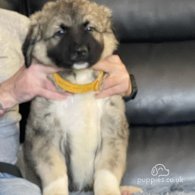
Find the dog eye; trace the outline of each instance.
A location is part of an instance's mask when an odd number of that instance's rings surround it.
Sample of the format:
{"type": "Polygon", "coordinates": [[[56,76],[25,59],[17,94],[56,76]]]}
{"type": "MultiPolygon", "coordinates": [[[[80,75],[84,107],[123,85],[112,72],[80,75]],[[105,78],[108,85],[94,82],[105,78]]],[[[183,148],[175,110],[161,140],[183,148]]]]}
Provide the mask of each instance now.
{"type": "Polygon", "coordinates": [[[55,36],[62,36],[68,32],[68,27],[65,26],[61,24],[60,27],[60,28],[55,34],[55,36]]]}
{"type": "Polygon", "coordinates": [[[96,29],[94,27],[90,25],[88,21],[84,23],[83,26],[85,31],[90,32],[94,31],[96,29]]]}
{"type": "Polygon", "coordinates": [[[85,32],[86,31],[90,32],[95,30],[95,28],[91,26],[86,26],[85,28],[85,32]]]}

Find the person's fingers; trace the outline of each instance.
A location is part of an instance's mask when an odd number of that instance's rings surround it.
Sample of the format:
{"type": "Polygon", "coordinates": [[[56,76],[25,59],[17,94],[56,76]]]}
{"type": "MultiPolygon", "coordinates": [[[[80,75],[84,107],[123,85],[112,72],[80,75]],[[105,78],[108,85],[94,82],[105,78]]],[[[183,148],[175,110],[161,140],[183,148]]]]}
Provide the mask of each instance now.
{"type": "Polygon", "coordinates": [[[39,91],[38,95],[44,97],[48,99],[57,100],[64,100],[71,94],[65,93],[61,93],[53,91],[47,90],[48,89],[43,89],[39,91]]]}
{"type": "Polygon", "coordinates": [[[111,66],[109,62],[105,61],[101,61],[99,62],[92,67],[94,70],[103,71],[107,73],[111,73],[109,72],[113,71],[113,67],[111,66]]]}
{"type": "Polygon", "coordinates": [[[129,75],[125,75],[122,77],[117,76],[119,75],[111,75],[113,76],[109,75],[111,76],[106,77],[103,81],[101,90],[105,90],[111,88],[112,88],[118,85],[120,88],[119,94],[120,93],[122,92],[121,96],[122,95],[128,95],[131,91],[131,84],[129,79],[129,75]]]}
{"type": "Polygon", "coordinates": [[[56,91],[56,86],[52,83],[53,82],[48,79],[47,78],[44,84],[44,88],[45,88],[51,91],[56,91]]]}
{"type": "Polygon", "coordinates": [[[51,91],[56,92],[60,93],[61,94],[65,94],[70,95],[72,94],[66,91],[61,91],[59,92],[59,90],[57,90],[56,86],[51,82],[53,81],[47,80],[45,83],[44,88],[51,91]]]}
{"type": "Polygon", "coordinates": [[[114,67],[123,68],[123,67],[124,65],[122,63],[119,57],[120,56],[114,55],[110,56],[109,56],[102,60],[96,63],[92,68],[95,70],[103,70],[105,72],[110,73],[114,71],[115,71],[114,67]],[[121,65],[122,65],[123,65],[122,67],[121,65]]]}
{"type": "Polygon", "coordinates": [[[118,78],[115,76],[110,77],[112,76],[106,76],[108,77],[105,77],[102,83],[101,91],[102,90],[104,90],[112,87],[119,84],[117,81],[118,81],[118,78]]]}

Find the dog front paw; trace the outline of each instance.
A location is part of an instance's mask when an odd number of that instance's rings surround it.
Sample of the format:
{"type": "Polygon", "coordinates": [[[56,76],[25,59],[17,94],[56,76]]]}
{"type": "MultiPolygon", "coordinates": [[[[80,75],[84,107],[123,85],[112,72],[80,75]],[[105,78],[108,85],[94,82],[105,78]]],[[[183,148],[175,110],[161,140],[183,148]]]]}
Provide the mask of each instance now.
{"type": "Polygon", "coordinates": [[[113,173],[108,170],[104,169],[97,171],[96,173],[94,185],[94,191],[95,195],[121,195],[119,187],[119,183],[116,177],[113,173]]]}
{"type": "Polygon", "coordinates": [[[65,178],[61,178],[59,179],[55,181],[54,181],[48,185],[43,188],[43,195],[68,195],[68,187],[67,180],[65,178]]]}
{"type": "Polygon", "coordinates": [[[43,191],[43,195],[68,195],[68,192],[65,190],[64,189],[60,190],[56,188],[54,188],[50,190],[46,190],[44,189],[43,191]]]}
{"type": "Polygon", "coordinates": [[[60,190],[56,188],[54,188],[50,190],[46,190],[44,189],[43,191],[43,195],[68,195],[68,192],[65,190],[64,189],[60,190]]]}

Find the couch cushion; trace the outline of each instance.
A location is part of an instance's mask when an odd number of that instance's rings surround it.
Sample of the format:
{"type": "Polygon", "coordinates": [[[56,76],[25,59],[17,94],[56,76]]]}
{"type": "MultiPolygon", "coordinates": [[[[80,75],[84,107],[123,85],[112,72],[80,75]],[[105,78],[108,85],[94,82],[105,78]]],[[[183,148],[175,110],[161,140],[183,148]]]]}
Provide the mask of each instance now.
{"type": "MultiPolygon", "coordinates": [[[[105,4],[110,7],[113,11],[114,26],[118,35],[120,40],[125,41],[151,41],[174,40],[180,40],[195,39],[195,0],[188,0],[187,3],[183,0],[170,0],[172,1],[164,0],[122,0],[118,1],[108,0],[96,0],[97,3],[105,4]]],[[[31,14],[40,9],[47,0],[28,0],[28,5],[28,9],[24,10],[24,6],[23,4],[27,1],[9,0],[5,0],[2,2],[0,2],[0,7],[4,7],[15,10],[20,11],[24,14],[31,14]]]]}
{"type": "Polygon", "coordinates": [[[122,44],[120,44],[119,53],[127,67],[135,76],[138,87],[138,93],[136,98],[127,103],[127,115],[131,123],[136,124],[164,124],[183,123],[195,121],[195,41],[188,41],[184,42],[158,43],[122,44]]]}
{"type": "Polygon", "coordinates": [[[156,127],[152,126],[144,127],[131,127],[131,133],[129,145],[127,165],[127,169],[124,177],[123,184],[128,185],[134,185],[139,186],[145,191],[144,195],[185,195],[184,191],[188,195],[195,195],[195,178],[194,174],[195,150],[194,151],[195,144],[194,139],[195,141],[195,125],[189,124],[191,125],[166,126],[156,127]]]}
{"type": "Polygon", "coordinates": [[[118,1],[108,0],[96,0],[97,2],[108,5],[113,11],[113,17],[116,30],[119,37],[122,41],[147,41],[178,40],[185,40],[195,38],[195,0],[189,0],[188,1],[182,0],[170,0],[172,1],[164,0],[122,0],[118,1]]]}
{"type": "MultiPolygon", "coordinates": [[[[113,15],[114,27],[116,30],[118,36],[121,41],[143,41],[182,40],[195,39],[195,0],[188,0],[187,3],[183,0],[170,0],[172,1],[164,0],[122,0],[118,1],[114,0],[95,0],[97,3],[104,4],[111,8],[113,11],[113,15]]],[[[28,15],[33,13],[41,8],[45,2],[55,0],[30,0],[26,1],[12,0],[5,0],[0,3],[0,7],[2,7],[19,11],[24,14],[28,15]]]]}

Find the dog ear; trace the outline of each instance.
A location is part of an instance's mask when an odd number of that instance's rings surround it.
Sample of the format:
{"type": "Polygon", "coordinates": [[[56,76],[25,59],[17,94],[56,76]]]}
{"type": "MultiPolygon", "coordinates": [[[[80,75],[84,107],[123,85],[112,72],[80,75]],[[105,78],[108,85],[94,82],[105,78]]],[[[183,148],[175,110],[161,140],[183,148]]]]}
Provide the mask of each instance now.
{"type": "Polygon", "coordinates": [[[39,25],[32,25],[30,28],[25,40],[22,47],[23,55],[24,55],[25,63],[26,67],[29,67],[30,66],[32,62],[32,57],[34,56],[32,56],[35,44],[40,40],[40,29],[39,25]]]}

